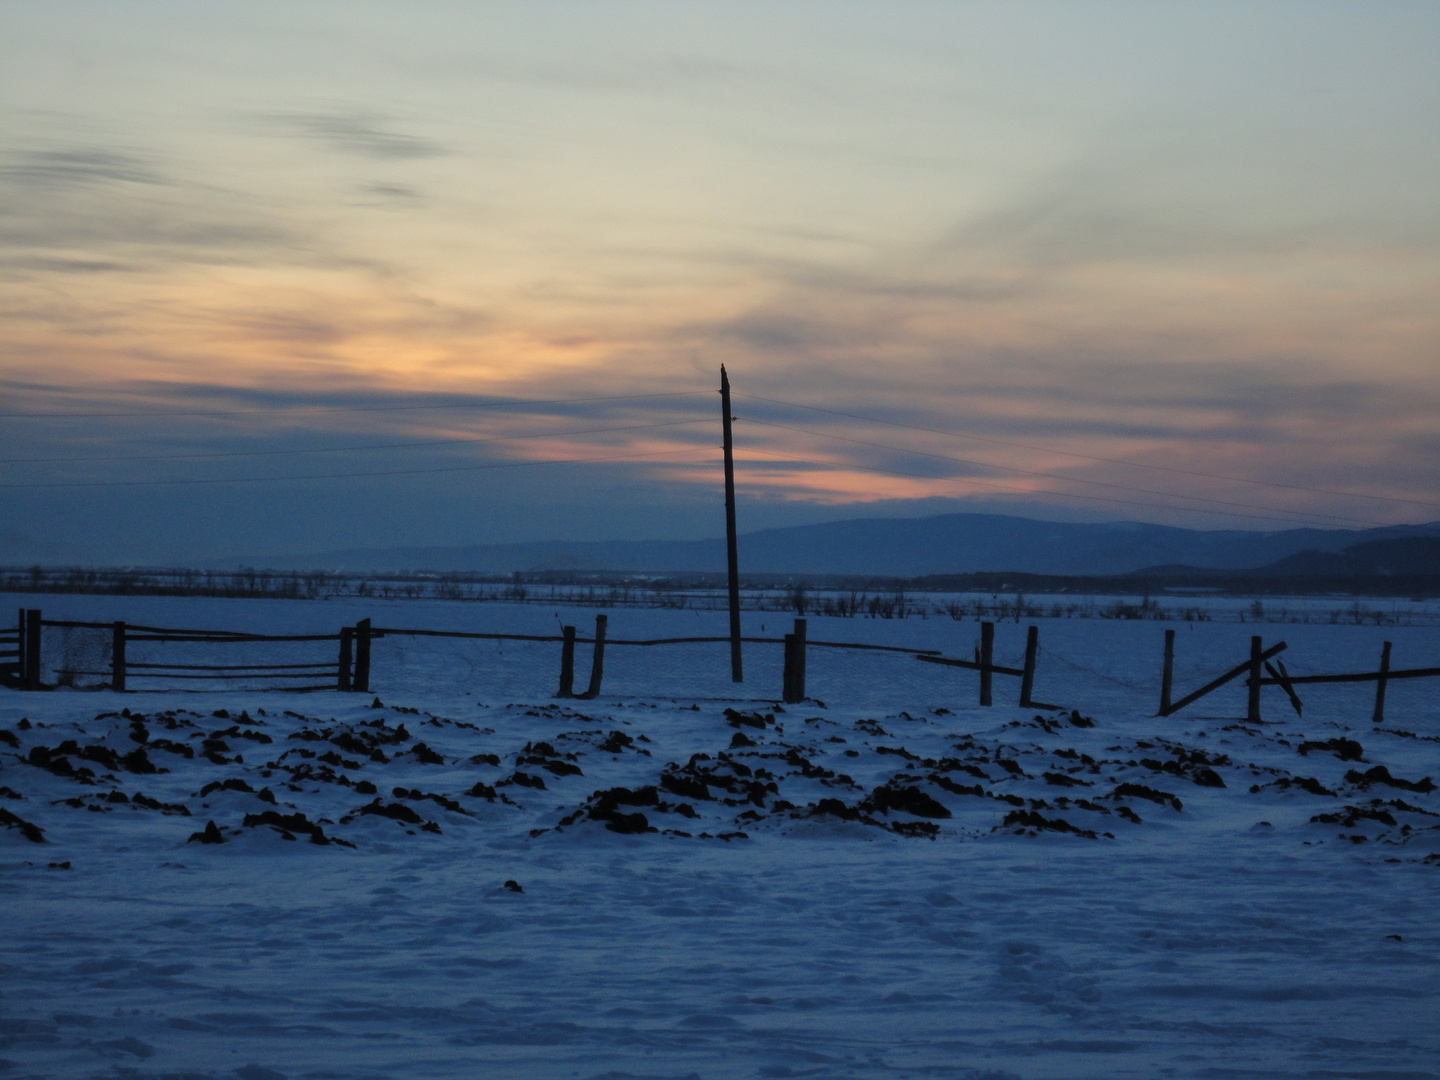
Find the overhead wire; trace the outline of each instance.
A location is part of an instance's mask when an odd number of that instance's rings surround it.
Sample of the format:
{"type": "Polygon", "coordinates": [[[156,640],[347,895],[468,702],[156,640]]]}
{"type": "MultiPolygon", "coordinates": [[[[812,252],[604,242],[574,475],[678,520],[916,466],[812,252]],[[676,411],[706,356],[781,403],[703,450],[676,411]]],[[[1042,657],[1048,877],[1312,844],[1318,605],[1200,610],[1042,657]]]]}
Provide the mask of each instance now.
{"type": "MultiPolygon", "coordinates": [[[[713,389],[637,395],[596,395],[579,397],[379,406],[284,406],[268,409],[114,413],[6,413],[0,418],[65,419],[207,417],[501,408],[632,401],[709,395],[713,389]]],[[[734,397],[901,429],[1063,456],[1086,461],[1317,494],[1440,507],[1440,503],[1304,486],[1110,458],[891,420],[760,395],[737,393],[734,397]]],[[[634,460],[688,453],[702,448],[695,448],[615,457],[493,462],[474,465],[291,476],[122,481],[63,481],[0,484],[0,489],[87,487],[177,486],[208,484],[275,482],[430,474],[514,467],[535,464],[576,464],[634,460]]],[[[285,450],[222,451],[181,454],[112,456],[102,460],[119,461],[209,459],[338,453],[474,443],[493,443],[684,426],[710,422],[707,418],[649,424],[518,435],[285,450]]],[[[889,451],[1072,484],[1083,484],[1189,502],[1202,502],[1221,507],[1266,511],[1266,507],[1203,496],[1181,494],[967,459],[746,417],[748,423],[889,451]]],[[[1296,510],[1253,514],[1049,490],[1029,494],[1197,513],[1221,513],[1233,517],[1301,524],[1346,523],[1377,526],[1385,523],[1347,516],[1296,510]]],[[[786,461],[928,480],[955,480],[902,471],[784,456],[786,461]]],[[[0,464],[74,463],[95,458],[60,458],[0,459],[0,464]]],[[[1023,493],[980,477],[965,477],[966,482],[1023,493]]]]}
{"type": "Polygon", "coordinates": [[[547,399],[510,399],[480,402],[457,402],[378,406],[335,406],[285,405],[261,409],[182,411],[152,410],[147,411],[103,413],[90,412],[70,413],[40,412],[0,413],[0,419],[76,419],[129,418],[161,419],[171,417],[211,417],[257,415],[275,415],[285,413],[355,413],[458,409],[502,408],[529,405],[577,404],[693,396],[715,393],[711,389],[634,395],[608,395],[547,399]]]}
{"type": "Polygon", "coordinates": [[[1139,506],[1143,508],[1225,516],[1230,517],[1308,525],[1314,523],[1279,514],[1250,514],[1231,511],[1212,511],[1194,507],[1165,505],[1149,502],[1067,492],[1018,490],[1011,486],[977,477],[940,477],[894,469],[804,458],[786,454],[770,453],[747,448],[742,452],[747,456],[764,458],[783,463],[809,464],[832,470],[840,468],[869,473],[951,483],[975,483],[999,489],[1002,493],[1019,495],[1048,496],[1118,505],[1139,506]]]}
{"type": "Polygon", "coordinates": [[[544,465],[581,464],[639,460],[706,451],[714,452],[714,446],[694,446],[682,449],[616,456],[560,459],[538,459],[498,462],[459,466],[343,473],[311,474],[288,476],[119,481],[74,481],[0,484],[0,489],[126,487],[153,486],[174,486],[351,479],[448,473],[544,465]]]}
{"type": "Polygon", "coordinates": [[[1263,486],[1309,493],[1440,508],[1440,502],[1395,496],[1385,496],[1264,480],[1085,454],[1032,444],[901,422],[754,394],[733,392],[732,397],[759,401],[908,430],[1065,456],[1093,462],[1140,468],[1195,477],[1263,486]]]}
{"type": "Polygon", "coordinates": [[[633,431],[711,423],[711,418],[705,418],[640,425],[633,425],[504,436],[444,439],[382,444],[364,444],[352,446],[274,450],[224,451],[193,453],[145,455],[108,455],[104,458],[76,457],[0,459],[0,464],[70,463],[88,462],[188,460],[335,453],[359,451],[411,449],[417,447],[500,443],[543,438],[558,438],[579,435],[633,431]]]}
{"type": "MultiPolygon", "coordinates": [[[[956,457],[843,436],[808,428],[779,424],[742,417],[742,420],[751,424],[817,436],[823,438],[971,466],[993,469],[1066,483],[1077,483],[1169,498],[1203,502],[1230,507],[1265,511],[1266,507],[1206,497],[1146,489],[1112,482],[1098,481],[956,457]]],[[[1308,511],[1285,511],[1293,517],[1312,518],[1328,522],[1348,522],[1380,527],[1383,523],[1341,515],[1316,514],[1308,511]]]]}

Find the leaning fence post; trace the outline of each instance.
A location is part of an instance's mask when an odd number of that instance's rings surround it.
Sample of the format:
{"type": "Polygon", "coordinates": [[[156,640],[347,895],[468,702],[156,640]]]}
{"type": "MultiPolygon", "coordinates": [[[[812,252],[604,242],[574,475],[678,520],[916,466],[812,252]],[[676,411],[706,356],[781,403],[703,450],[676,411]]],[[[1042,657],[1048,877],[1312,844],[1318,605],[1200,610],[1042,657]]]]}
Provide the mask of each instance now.
{"type": "Polygon", "coordinates": [[[27,609],[26,614],[25,648],[23,677],[26,689],[37,690],[41,687],[40,673],[41,669],[42,613],[40,609],[27,609]]]}
{"type": "Polygon", "coordinates": [[[337,691],[348,692],[352,687],[352,649],[354,633],[354,627],[345,626],[340,629],[339,636],[339,649],[337,669],[337,691]]]}
{"type": "Polygon", "coordinates": [[[992,705],[992,695],[994,636],[995,625],[991,622],[981,622],[980,667],[980,706],[988,706],[992,705]]]}
{"type": "Polygon", "coordinates": [[[1165,633],[1160,706],[1159,715],[1163,717],[1170,715],[1173,687],[1173,680],[1175,637],[1175,629],[1167,629],[1165,633]]]}
{"type": "Polygon", "coordinates": [[[360,692],[368,692],[371,656],[370,619],[366,618],[359,621],[354,628],[355,650],[355,663],[353,681],[354,690],[360,692]]]}
{"type": "Polygon", "coordinates": [[[1020,697],[1020,706],[1026,708],[1032,707],[1032,697],[1038,649],[1038,627],[1033,625],[1028,628],[1020,697]]]}
{"type": "Polygon", "coordinates": [[[1262,639],[1259,635],[1251,637],[1248,688],[1247,722],[1261,722],[1260,705],[1261,682],[1263,658],[1262,639]]]}
{"type": "Polygon", "coordinates": [[[1376,695],[1373,716],[1373,724],[1378,725],[1383,723],[1384,706],[1392,643],[1386,640],[1382,646],[1379,674],[1377,681],[1376,695]]]}
{"type": "Polygon", "coordinates": [[[126,691],[127,664],[126,659],[126,624],[122,621],[115,621],[112,626],[112,650],[111,663],[112,669],[111,690],[118,692],[126,691]]]}
{"type": "Polygon", "coordinates": [[[567,625],[562,627],[563,636],[560,679],[557,697],[564,698],[573,698],[575,642],[576,644],[576,627],[567,625]]]}
{"type": "Polygon", "coordinates": [[[598,696],[601,688],[603,673],[603,663],[605,639],[608,617],[604,614],[597,614],[596,619],[591,675],[589,685],[584,693],[578,696],[584,699],[592,699],[598,696]]]}

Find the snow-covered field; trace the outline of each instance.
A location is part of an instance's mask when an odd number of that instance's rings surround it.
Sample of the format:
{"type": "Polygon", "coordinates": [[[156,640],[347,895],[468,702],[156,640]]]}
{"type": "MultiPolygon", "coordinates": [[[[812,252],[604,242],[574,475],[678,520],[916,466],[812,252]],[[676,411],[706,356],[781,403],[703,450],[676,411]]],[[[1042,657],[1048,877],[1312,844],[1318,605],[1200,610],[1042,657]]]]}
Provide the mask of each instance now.
{"type": "MultiPolygon", "coordinates": [[[[806,704],[779,709],[780,647],[749,646],[745,686],[731,685],[724,645],[610,649],[600,699],[554,702],[559,646],[388,637],[376,644],[371,693],[0,691],[0,945],[0,1076],[391,1077],[1440,1077],[1440,796],[1440,685],[1430,679],[1391,683],[1383,728],[1370,724],[1373,685],[1304,687],[1304,720],[1267,687],[1262,725],[1247,725],[1239,680],[1169,720],[1155,720],[1163,623],[1043,620],[1036,696],[1068,711],[1019,710],[1014,679],[996,678],[996,707],[976,706],[976,675],[895,655],[811,649],[806,704]]],[[[206,628],[330,632],[367,615],[380,625],[536,633],[590,624],[595,612],[457,603],[21,596],[13,601],[58,617],[206,628]]],[[[1440,628],[1178,623],[1176,695],[1242,660],[1252,631],[1287,641],[1291,674],[1374,668],[1384,639],[1398,668],[1440,664],[1440,628]]],[[[810,638],[910,645],[969,657],[979,637],[976,622],[811,619],[810,638]]],[[[612,638],[724,633],[723,613],[611,611],[612,638]]],[[[98,661],[96,639],[47,629],[47,665],[98,661]]],[[[1025,624],[998,627],[997,661],[1019,663],[1025,624]]],[[[748,612],[746,633],[781,633],[788,618],[748,612]]],[[[285,646],[284,659],[330,656],[324,644],[285,646]]],[[[281,646],[245,654],[282,663],[281,646]]]]}

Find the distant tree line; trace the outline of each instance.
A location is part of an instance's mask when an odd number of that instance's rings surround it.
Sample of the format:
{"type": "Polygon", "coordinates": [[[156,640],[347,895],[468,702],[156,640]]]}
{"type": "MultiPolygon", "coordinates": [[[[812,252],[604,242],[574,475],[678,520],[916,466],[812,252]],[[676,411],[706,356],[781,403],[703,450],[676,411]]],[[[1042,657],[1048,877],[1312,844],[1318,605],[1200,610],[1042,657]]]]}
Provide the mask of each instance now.
{"type": "MultiPolygon", "coordinates": [[[[742,581],[742,603],[745,609],[837,618],[995,620],[1070,618],[1210,622],[1389,624],[1436,621],[1422,593],[1412,597],[1419,609],[1392,604],[1388,611],[1372,602],[1384,593],[1363,597],[1335,596],[1344,602],[1323,611],[1311,601],[1290,606],[1283,595],[1237,594],[1253,598],[1246,607],[1226,603],[1219,587],[1171,596],[1140,578],[1053,578],[1036,575],[957,575],[940,578],[851,580],[757,575],[742,581]]],[[[652,575],[594,572],[526,572],[500,575],[468,572],[348,573],[321,571],[279,571],[242,567],[232,570],[132,568],[32,568],[0,568],[0,592],[40,594],[142,595],[309,600],[345,598],[515,603],[596,608],[638,608],[713,611],[726,608],[724,580],[720,575],[652,575]]]]}

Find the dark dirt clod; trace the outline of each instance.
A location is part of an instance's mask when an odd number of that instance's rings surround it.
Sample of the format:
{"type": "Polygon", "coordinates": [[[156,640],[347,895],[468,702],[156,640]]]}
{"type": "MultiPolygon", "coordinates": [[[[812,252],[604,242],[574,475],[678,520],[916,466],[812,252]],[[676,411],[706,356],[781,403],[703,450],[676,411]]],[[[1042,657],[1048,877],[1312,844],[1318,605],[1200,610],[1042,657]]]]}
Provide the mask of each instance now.
{"type": "Polygon", "coordinates": [[[947,819],[952,816],[950,810],[932,797],[913,786],[886,786],[875,788],[859,805],[860,809],[881,813],[888,813],[895,810],[906,812],[918,817],[936,819],[947,819]]]}
{"type": "Polygon", "coordinates": [[[633,746],[634,740],[629,736],[617,730],[612,730],[604,741],[600,743],[598,748],[602,751],[614,754],[620,753],[625,749],[633,746]]]}
{"type": "Polygon", "coordinates": [[[444,765],[445,758],[422,742],[416,742],[412,750],[417,760],[424,764],[444,765]]]}
{"type": "Polygon", "coordinates": [[[1377,765],[1363,773],[1353,770],[1346,771],[1345,778],[1347,782],[1366,789],[1374,784],[1383,784],[1403,790],[1424,793],[1434,791],[1436,786],[1431,778],[1426,777],[1418,781],[1411,781],[1392,776],[1384,765],[1377,765]]]}
{"type": "Polygon", "coordinates": [[[235,778],[230,778],[223,781],[213,781],[203,786],[197,796],[202,798],[215,791],[222,790],[235,791],[245,793],[254,793],[254,789],[243,779],[235,778]]]}
{"type": "Polygon", "coordinates": [[[1360,820],[1371,820],[1393,827],[1397,825],[1397,821],[1389,811],[1382,808],[1348,806],[1341,812],[1314,815],[1310,820],[1312,823],[1337,824],[1347,828],[1353,828],[1360,820]]]}
{"type": "Polygon", "coordinates": [[[1308,755],[1312,750],[1332,753],[1342,761],[1363,761],[1363,748],[1357,741],[1346,738],[1333,738],[1323,741],[1303,741],[1297,751],[1303,756],[1308,755]]]}
{"type": "Polygon", "coordinates": [[[187,839],[187,843],[196,842],[209,845],[225,843],[224,838],[215,822],[211,819],[203,830],[194,833],[187,839]]]}
{"type": "Polygon", "coordinates": [[[1178,811],[1183,809],[1181,801],[1173,794],[1143,785],[1128,782],[1117,785],[1110,797],[1136,797],[1162,804],[1168,804],[1178,811]]]}
{"type": "Polygon", "coordinates": [[[4,824],[8,828],[14,828],[19,830],[22,836],[34,843],[45,843],[44,834],[41,828],[26,820],[21,818],[5,808],[0,807],[0,824],[4,824]]]}
{"type": "Polygon", "coordinates": [[[286,815],[272,809],[256,814],[245,814],[242,825],[252,828],[267,824],[285,833],[308,835],[312,844],[323,846],[334,843],[346,846],[354,846],[347,842],[334,837],[327,837],[320,825],[310,821],[303,813],[297,812],[286,815]]]}
{"type": "Polygon", "coordinates": [[[423,818],[411,808],[401,803],[393,802],[385,804],[378,798],[372,802],[360,808],[357,812],[362,815],[372,815],[386,817],[409,824],[422,824],[423,818]]]}
{"type": "Polygon", "coordinates": [[[1019,826],[1040,831],[1051,831],[1071,834],[1091,839],[1097,838],[1097,834],[1091,830],[1079,828],[1060,818],[1047,819],[1036,811],[1016,810],[1006,814],[1001,827],[1019,826]]]}
{"type": "Polygon", "coordinates": [[[728,724],[735,727],[749,727],[761,729],[774,724],[774,715],[755,712],[743,712],[727,707],[724,711],[724,715],[728,724]]]}

